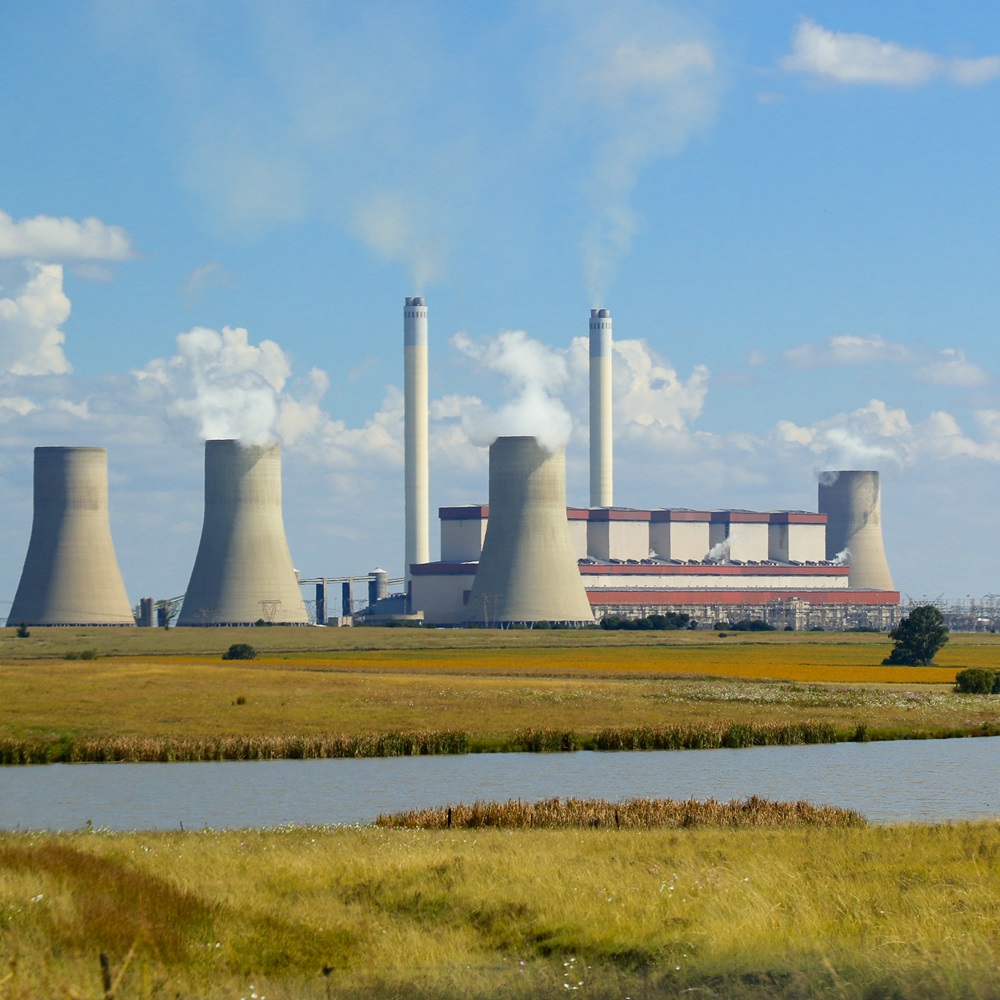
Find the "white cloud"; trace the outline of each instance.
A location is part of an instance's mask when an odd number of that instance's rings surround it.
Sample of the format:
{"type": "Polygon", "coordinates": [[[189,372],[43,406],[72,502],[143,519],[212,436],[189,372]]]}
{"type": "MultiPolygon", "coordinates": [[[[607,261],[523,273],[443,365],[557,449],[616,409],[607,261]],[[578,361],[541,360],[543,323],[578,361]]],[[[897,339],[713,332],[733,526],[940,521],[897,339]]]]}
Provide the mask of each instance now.
{"type": "Polygon", "coordinates": [[[878,334],[868,336],[844,335],[832,337],[822,344],[805,344],[786,350],[783,355],[785,361],[795,367],[810,368],[826,366],[880,363],[910,363],[913,359],[913,352],[904,345],[887,341],[878,334]]]}
{"type": "Polygon", "coordinates": [[[63,290],[63,270],[61,264],[25,264],[26,279],[11,296],[0,298],[0,371],[13,375],[47,375],[70,372],[72,368],[63,351],[64,335],[61,326],[69,317],[71,305],[63,290]]]}
{"type": "Polygon", "coordinates": [[[186,302],[190,305],[202,298],[213,287],[220,287],[233,288],[235,283],[229,272],[220,262],[213,261],[196,268],[189,274],[183,285],[183,295],[186,302]]]}
{"type": "Polygon", "coordinates": [[[907,87],[923,85],[943,76],[965,86],[984,84],[1000,75],[1000,57],[990,56],[979,59],[948,59],[917,48],[909,48],[894,42],[884,41],[872,35],[832,31],[807,18],[802,18],[793,32],[792,54],[782,59],[781,66],[786,70],[805,73],[830,82],[849,84],[874,84],[907,87]]]}
{"type": "Polygon", "coordinates": [[[1000,463],[1000,412],[989,410],[976,411],[976,422],[984,433],[979,441],[965,433],[954,415],[940,410],[933,411],[923,420],[912,422],[902,408],[889,408],[882,400],[872,399],[868,405],[848,413],[840,413],[803,428],[787,420],[778,421],[773,431],[773,439],[780,444],[803,448],[814,455],[822,468],[879,468],[889,464],[896,466],[962,459],[1000,463]]]}
{"type": "Polygon", "coordinates": [[[786,350],[782,356],[785,363],[797,368],[813,368],[856,365],[893,364],[909,367],[912,379],[925,384],[972,389],[992,382],[992,376],[986,369],[967,360],[963,352],[953,348],[947,348],[936,352],[912,349],[901,343],[889,341],[877,334],[867,336],[845,335],[832,337],[820,344],[805,344],[786,350]]]}
{"type": "Polygon", "coordinates": [[[935,385],[961,387],[978,387],[988,384],[991,380],[991,376],[985,369],[966,360],[963,352],[953,349],[947,349],[940,352],[937,358],[913,371],[913,378],[920,382],[935,385]]]}
{"type": "Polygon", "coordinates": [[[92,216],[79,221],[64,217],[59,218],[41,215],[15,222],[8,214],[0,211],[0,258],[24,258],[42,261],[70,261],[89,260],[120,261],[132,258],[135,254],[130,238],[122,227],[106,224],[92,216]]]}

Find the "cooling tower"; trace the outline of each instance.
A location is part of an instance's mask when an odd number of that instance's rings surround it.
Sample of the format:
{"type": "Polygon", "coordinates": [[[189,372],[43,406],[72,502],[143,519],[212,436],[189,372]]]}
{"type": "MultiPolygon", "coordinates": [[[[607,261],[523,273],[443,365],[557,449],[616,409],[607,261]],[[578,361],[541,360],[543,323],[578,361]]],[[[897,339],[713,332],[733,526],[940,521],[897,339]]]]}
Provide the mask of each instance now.
{"type": "Polygon", "coordinates": [[[108,508],[107,450],[94,447],[39,447],[34,450],[34,508],[32,530],[20,582],[8,616],[9,624],[50,625],[135,625],[134,619],[119,569],[111,537],[108,508]]]}
{"type": "Polygon", "coordinates": [[[893,583],[884,550],[881,525],[881,506],[879,473],[875,471],[830,471],[821,473],[818,491],[818,512],[827,515],[826,554],[828,559],[833,559],[844,550],[848,550],[847,561],[850,567],[849,587],[893,591],[893,583]]]}
{"type": "Polygon", "coordinates": [[[482,553],[468,601],[466,621],[491,625],[515,622],[548,621],[589,622],[594,620],[571,544],[566,514],[565,453],[550,454],[532,437],[500,437],[491,445],[489,456],[489,520],[482,553]]]}
{"type": "Polygon", "coordinates": [[[308,619],[288,548],[282,518],[280,445],[244,446],[235,440],[210,440],[205,442],[205,506],[203,528],[195,563],[177,624],[183,626],[251,624],[259,620],[307,625],[308,619]]]}
{"type": "Polygon", "coordinates": [[[613,506],[612,400],[612,321],[608,309],[592,309],[589,324],[590,388],[590,507],[607,508],[613,506]]]}
{"type": "Polygon", "coordinates": [[[406,297],[404,311],[404,458],[405,480],[405,582],[408,590],[411,564],[429,562],[429,521],[428,418],[427,309],[423,297],[406,297]]]}

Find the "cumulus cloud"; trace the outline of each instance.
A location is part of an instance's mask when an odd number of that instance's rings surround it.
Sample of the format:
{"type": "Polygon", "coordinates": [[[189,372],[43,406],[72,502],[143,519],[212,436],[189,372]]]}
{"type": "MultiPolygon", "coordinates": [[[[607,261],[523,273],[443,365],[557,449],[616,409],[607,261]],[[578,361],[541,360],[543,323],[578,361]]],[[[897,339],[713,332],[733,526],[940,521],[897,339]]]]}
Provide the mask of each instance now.
{"type": "Polygon", "coordinates": [[[804,73],[825,81],[846,84],[869,84],[910,87],[923,85],[943,76],[965,86],[983,85],[1000,75],[1000,56],[993,55],[976,59],[945,58],[917,48],[911,48],[866,34],[832,31],[807,18],[802,18],[793,32],[791,54],[782,59],[781,66],[786,70],[804,73]]]}
{"type": "Polygon", "coordinates": [[[867,405],[851,412],[837,414],[808,426],[800,426],[788,420],[779,421],[773,431],[773,438],[781,444],[804,448],[818,460],[817,468],[879,468],[887,464],[898,466],[963,458],[1000,463],[1000,411],[978,410],[974,418],[982,433],[978,440],[966,433],[955,416],[944,411],[934,410],[923,420],[911,421],[903,408],[891,408],[881,400],[873,399],[867,405]]]}
{"type": "MultiPolygon", "coordinates": [[[[709,371],[706,365],[697,365],[686,379],[653,351],[646,342],[638,339],[619,339],[612,343],[612,371],[614,422],[616,435],[637,437],[662,431],[683,431],[701,415],[708,392],[709,371]]],[[[589,380],[589,342],[587,337],[574,338],[568,353],[571,369],[571,382],[579,390],[585,390],[589,380]]],[[[584,426],[588,419],[589,397],[585,391],[578,391],[575,398],[575,417],[584,426]]]]}
{"type": "Polygon", "coordinates": [[[42,261],[120,261],[129,259],[136,255],[130,238],[122,227],[106,224],[92,216],[79,221],[64,217],[58,218],[45,215],[14,221],[10,215],[0,211],[0,258],[23,258],[42,261]]]}
{"type": "Polygon", "coordinates": [[[63,291],[63,270],[61,265],[29,263],[23,267],[24,279],[10,295],[0,298],[0,371],[13,375],[36,376],[71,372],[72,368],[63,350],[65,336],[61,327],[70,315],[70,301],[63,291]]]}

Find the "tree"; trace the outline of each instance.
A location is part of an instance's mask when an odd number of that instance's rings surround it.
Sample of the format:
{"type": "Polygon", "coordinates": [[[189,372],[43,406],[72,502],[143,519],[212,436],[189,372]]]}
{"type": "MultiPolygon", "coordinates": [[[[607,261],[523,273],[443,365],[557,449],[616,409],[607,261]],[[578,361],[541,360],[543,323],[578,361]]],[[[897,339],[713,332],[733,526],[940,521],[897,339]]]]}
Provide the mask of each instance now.
{"type": "Polygon", "coordinates": [[[888,636],[896,643],[889,656],[881,662],[885,665],[927,666],[931,664],[935,655],[948,640],[948,628],[940,611],[932,605],[915,607],[888,636]]]}

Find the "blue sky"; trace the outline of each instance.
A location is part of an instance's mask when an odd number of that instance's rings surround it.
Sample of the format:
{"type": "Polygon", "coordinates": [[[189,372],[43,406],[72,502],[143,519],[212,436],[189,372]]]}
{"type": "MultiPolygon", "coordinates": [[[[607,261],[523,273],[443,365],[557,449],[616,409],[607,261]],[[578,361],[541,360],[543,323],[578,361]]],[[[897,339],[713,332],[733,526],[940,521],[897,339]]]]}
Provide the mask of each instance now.
{"type": "Polygon", "coordinates": [[[568,409],[575,427],[568,446],[570,503],[587,503],[585,334],[590,306],[611,308],[616,331],[616,502],[620,505],[815,509],[817,469],[880,468],[887,550],[898,588],[913,597],[998,592],[994,507],[1000,481],[1000,399],[996,342],[1000,260],[1000,7],[922,2],[585,2],[74,2],[41,1],[5,7],[0,42],[0,510],[0,618],[14,594],[31,526],[31,449],[37,445],[100,445],[109,448],[113,534],[130,598],[183,592],[200,534],[203,434],[274,435],[284,442],[285,520],[294,561],[305,576],[402,570],[401,313],[405,295],[427,296],[431,330],[432,506],[486,500],[486,455],[462,429],[483,406],[497,408],[519,391],[497,364],[501,332],[520,330],[539,343],[547,391],[568,409]]]}

